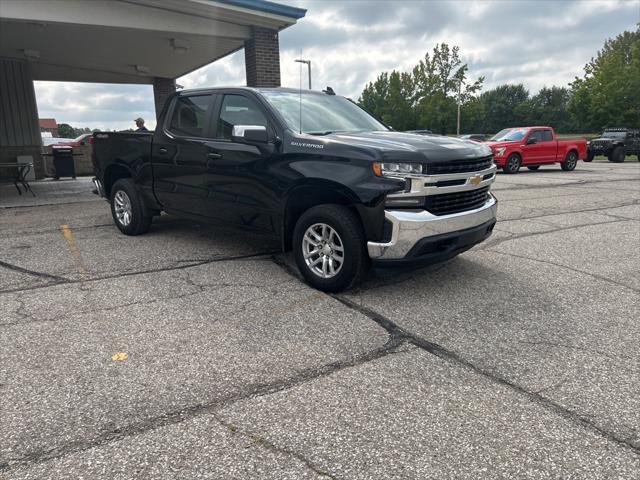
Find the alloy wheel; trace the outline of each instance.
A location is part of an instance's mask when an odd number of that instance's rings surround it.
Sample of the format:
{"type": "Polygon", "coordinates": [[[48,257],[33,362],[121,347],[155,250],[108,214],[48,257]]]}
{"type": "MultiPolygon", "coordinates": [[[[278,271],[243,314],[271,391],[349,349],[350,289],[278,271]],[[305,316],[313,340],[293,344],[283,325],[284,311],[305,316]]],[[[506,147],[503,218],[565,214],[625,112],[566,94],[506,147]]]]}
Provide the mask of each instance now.
{"type": "Polygon", "coordinates": [[[344,263],[344,245],[336,230],[329,225],[322,223],[316,223],[307,228],[303,237],[302,246],[304,260],[309,270],[319,277],[327,279],[335,277],[341,270],[344,263]]]}
{"type": "Polygon", "coordinates": [[[124,226],[128,226],[130,224],[132,217],[132,208],[130,199],[128,195],[122,190],[118,190],[114,197],[114,208],[117,220],[124,226]]]}

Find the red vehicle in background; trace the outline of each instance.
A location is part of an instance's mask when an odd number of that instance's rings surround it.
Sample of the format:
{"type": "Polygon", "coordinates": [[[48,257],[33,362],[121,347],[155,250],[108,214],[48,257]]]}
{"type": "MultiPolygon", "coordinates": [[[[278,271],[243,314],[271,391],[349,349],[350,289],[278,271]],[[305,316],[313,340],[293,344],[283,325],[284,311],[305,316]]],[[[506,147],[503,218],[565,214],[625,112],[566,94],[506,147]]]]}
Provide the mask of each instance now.
{"type": "Polygon", "coordinates": [[[486,143],[492,150],[495,164],[506,173],[517,173],[522,165],[531,170],[538,170],[542,165],[560,163],[562,170],[567,171],[575,170],[578,160],[585,160],[587,153],[586,139],[578,139],[558,140],[554,131],[551,127],[536,126],[532,127],[515,127],[502,130],[486,143]]]}
{"type": "Polygon", "coordinates": [[[68,141],[60,141],[56,143],[51,145],[51,146],[55,147],[59,146],[70,147],[77,147],[85,145],[93,144],[93,133],[85,133],[73,139],[69,139],[68,141]]]}

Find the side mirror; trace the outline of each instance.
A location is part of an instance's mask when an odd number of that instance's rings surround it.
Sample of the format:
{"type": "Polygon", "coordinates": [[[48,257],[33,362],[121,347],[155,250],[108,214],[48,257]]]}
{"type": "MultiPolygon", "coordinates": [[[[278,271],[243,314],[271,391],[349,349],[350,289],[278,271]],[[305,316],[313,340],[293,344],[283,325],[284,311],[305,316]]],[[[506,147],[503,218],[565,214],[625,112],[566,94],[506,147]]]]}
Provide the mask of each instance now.
{"type": "Polygon", "coordinates": [[[526,142],[526,145],[536,144],[537,142],[537,138],[528,138],[526,142]]]}
{"type": "Polygon", "coordinates": [[[239,141],[261,143],[268,143],[268,134],[265,126],[253,125],[235,125],[232,130],[232,139],[235,141],[239,141]]]}

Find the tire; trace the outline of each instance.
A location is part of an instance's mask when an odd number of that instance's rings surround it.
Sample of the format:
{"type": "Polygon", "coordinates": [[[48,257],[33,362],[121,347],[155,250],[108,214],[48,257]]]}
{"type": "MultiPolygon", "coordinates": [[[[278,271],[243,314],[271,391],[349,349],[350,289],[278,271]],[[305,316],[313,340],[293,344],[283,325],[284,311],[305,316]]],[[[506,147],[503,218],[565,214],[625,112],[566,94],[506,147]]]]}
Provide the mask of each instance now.
{"type": "Polygon", "coordinates": [[[624,147],[620,146],[618,146],[613,149],[609,155],[609,161],[612,162],[616,163],[620,163],[624,162],[625,156],[624,147]]]}
{"type": "Polygon", "coordinates": [[[510,174],[514,174],[518,172],[521,166],[521,159],[519,155],[513,152],[507,159],[503,168],[504,173],[510,174]]]}
{"type": "Polygon", "coordinates": [[[592,162],[594,160],[595,154],[592,152],[588,152],[586,158],[583,160],[586,162],[592,162]]]}
{"type": "Polygon", "coordinates": [[[564,161],[560,164],[562,170],[565,171],[572,171],[576,168],[578,160],[577,152],[573,151],[569,151],[566,156],[564,161]]]}
{"type": "Polygon", "coordinates": [[[366,249],[366,240],[359,220],[353,212],[344,206],[331,204],[326,204],[313,207],[303,213],[296,223],[293,234],[293,242],[294,258],[301,273],[307,282],[316,289],[328,292],[337,292],[347,289],[360,282],[365,276],[369,268],[369,258],[366,249]],[[342,258],[338,249],[342,247],[342,258]]]}
{"type": "Polygon", "coordinates": [[[528,166],[527,168],[532,171],[535,171],[539,169],[541,167],[538,165],[534,165],[536,166],[528,166]]]}
{"type": "Polygon", "coordinates": [[[135,186],[134,182],[129,177],[115,182],[111,189],[111,200],[110,200],[112,216],[116,225],[122,233],[133,236],[145,233],[150,229],[152,218],[148,213],[141,197],[135,186]]]}

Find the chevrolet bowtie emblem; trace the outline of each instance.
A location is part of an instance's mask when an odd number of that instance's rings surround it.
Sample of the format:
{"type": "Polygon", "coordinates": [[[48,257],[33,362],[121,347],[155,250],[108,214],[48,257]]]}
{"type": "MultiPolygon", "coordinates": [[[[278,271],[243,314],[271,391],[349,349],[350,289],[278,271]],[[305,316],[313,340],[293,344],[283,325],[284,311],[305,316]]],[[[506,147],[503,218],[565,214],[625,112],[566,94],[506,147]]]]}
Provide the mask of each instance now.
{"type": "Polygon", "coordinates": [[[468,183],[472,185],[477,185],[482,182],[482,177],[480,176],[473,176],[468,179],[468,183]]]}

